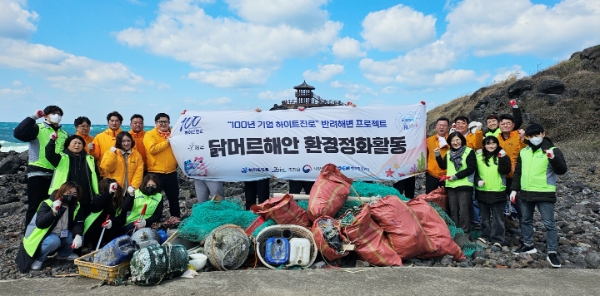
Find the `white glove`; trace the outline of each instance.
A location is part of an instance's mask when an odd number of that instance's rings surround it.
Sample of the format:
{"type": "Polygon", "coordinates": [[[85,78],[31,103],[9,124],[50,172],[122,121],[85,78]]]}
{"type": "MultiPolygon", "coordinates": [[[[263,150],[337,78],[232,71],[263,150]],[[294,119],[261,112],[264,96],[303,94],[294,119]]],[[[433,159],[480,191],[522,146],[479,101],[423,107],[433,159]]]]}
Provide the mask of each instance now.
{"type": "Polygon", "coordinates": [[[81,247],[82,245],[82,237],[79,235],[75,235],[75,239],[74,237],[73,242],[71,248],[73,249],[77,249],[81,247]]]}
{"type": "Polygon", "coordinates": [[[453,122],[452,127],[449,131],[449,133],[453,133],[456,132],[456,124],[454,123],[453,122]]]}
{"type": "Polygon", "coordinates": [[[128,191],[129,195],[133,195],[132,196],[134,195],[135,188],[132,186],[128,186],[127,193],[128,191]]]}
{"type": "Polygon", "coordinates": [[[475,121],[474,121],[470,123],[468,127],[471,133],[475,134],[479,129],[480,131],[482,127],[482,123],[475,121]]]}
{"type": "Polygon", "coordinates": [[[478,187],[483,187],[485,185],[485,181],[481,180],[479,180],[478,183],[478,187]]]}
{"type": "Polygon", "coordinates": [[[456,175],[452,175],[446,180],[452,181],[457,180],[457,179],[456,175]]]}
{"type": "Polygon", "coordinates": [[[56,214],[60,208],[62,204],[62,201],[60,199],[56,199],[58,200],[53,201],[52,206],[52,212],[53,210],[54,214],[56,214]]]}
{"type": "Polygon", "coordinates": [[[501,149],[499,152],[498,157],[502,157],[506,156],[506,154],[505,150],[501,149]]]}
{"type": "Polygon", "coordinates": [[[87,146],[89,151],[93,151],[95,147],[94,144],[95,143],[89,143],[87,146]]]}
{"type": "Polygon", "coordinates": [[[109,189],[109,193],[111,194],[115,192],[116,192],[117,188],[118,188],[118,184],[115,182],[114,182],[110,184],[109,189]]]}
{"type": "Polygon", "coordinates": [[[134,224],[136,228],[137,229],[142,228],[146,226],[146,222],[145,219],[141,218],[143,219],[139,219],[134,222],[134,224]]]}
{"type": "Polygon", "coordinates": [[[114,146],[110,148],[110,150],[112,153],[116,153],[117,150],[116,147],[115,148],[114,146]]]}
{"type": "Polygon", "coordinates": [[[483,150],[482,149],[478,149],[475,151],[477,155],[479,155],[483,153],[483,150]]]}
{"type": "Polygon", "coordinates": [[[260,112],[263,111],[259,108],[255,108],[254,111],[256,112],[260,112]]]}
{"type": "Polygon", "coordinates": [[[112,225],[112,220],[108,219],[110,220],[105,221],[102,225],[103,228],[107,229],[111,229],[112,225]]]}
{"type": "Polygon", "coordinates": [[[440,136],[441,137],[438,137],[439,148],[444,148],[442,147],[448,146],[448,144],[445,138],[440,136]]]}
{"type": "Polygon", "coordinates": [[[42,110],[38,110],[30,117],[35,120],[36,120],[44,116],[45,115],[43,111],[42,110]]]}
{"type": "Polygon", "coordinates": [[[54,132],[50,135],[50,139],[52,140],[56,140],[58,136],[57,133],[58,132],[54,132]]]}
{"type": "Polygon", "coordinates": [[[356,107],[356,104],[353,103],[349,101],[349,102],[346,103],[346,106],[349,106],[356,107]]]}
{"type": "Polygon", "coordinates": [[[515,191],[511,191],[510,196],[510,200],[514,205],[516,202],[516,198],[517,192],[515,191]]]}
{"type": "Polygon", "coordinates": [[[552,149],[547,150],[545,151],[547,156],[549,159],[553,159],[555,157],[554,153],[552,149]]]}

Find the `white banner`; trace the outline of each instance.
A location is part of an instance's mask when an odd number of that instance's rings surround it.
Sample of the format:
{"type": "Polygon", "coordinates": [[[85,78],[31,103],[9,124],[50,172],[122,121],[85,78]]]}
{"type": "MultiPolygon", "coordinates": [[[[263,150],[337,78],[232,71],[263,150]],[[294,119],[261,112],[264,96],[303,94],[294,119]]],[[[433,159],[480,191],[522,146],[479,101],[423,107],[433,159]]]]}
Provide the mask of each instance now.
{"type": "Polygon", "coordinates": [[[347,106],[311,108],[301,111],[295,109],[257,112],[251,111],[188,111],[179,118],[172,128],[171,144],[179,165],[187,176],[194,178],[219,181],[250,181],[272,176],[283,179],[314,181],[325,164],[334,163],[349,178],[364,180],[398,180],[426,171],[426,112],[423,104],[388,107],[355,107],[347,106]]]}

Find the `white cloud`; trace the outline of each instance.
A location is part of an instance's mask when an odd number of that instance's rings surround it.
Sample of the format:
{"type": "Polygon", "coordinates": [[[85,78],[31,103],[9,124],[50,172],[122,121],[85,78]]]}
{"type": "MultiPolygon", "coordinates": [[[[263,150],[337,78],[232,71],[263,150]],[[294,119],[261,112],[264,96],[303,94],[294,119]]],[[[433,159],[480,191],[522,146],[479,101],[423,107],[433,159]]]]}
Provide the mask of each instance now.
{"type": "Polygon", "coordinates": [[[525,72],[522,69],[520,65],[512,65],[514,66],[496,69],[496,73],[498,73],[492,79],[494,83],[499,82],[501,82],[507,79],[512,76],[514,76],[518,79],[527,76],[525,72]]]}
{"type": "Polygon", "coordinates": [[[349,100],[359,100],[361,96],[362,95],[356,94],[345,94],[345,96],[344,97],[349,100]]]}
{"type": "Polygon", "coordinates": [[[598,44],[600,40],[598,32],[600,25],[600,0],[564,0],[553,6],[532,3],[528,0],[487,1],[483,0],[466,0],[459,3],[446,17],[448,23],[447,31],[442,38],[457,48],[472,49],[474,54],[478,56],[486,56],[502,54],[532,54],[543,56],[561,55],[582,48],[573,48],[573,44],[588,46],[598,44]]]}
{"type": "Polygon", "coordinates": [[[359,41],[355,39],[347,37],[338,40],[333,43],[332,48],[332,52],[336,57],[341,58],[354,58],[367,56],[365,52],[361,51],[359,41]]]}
{"type": "Polygon", "coordinates": [[[146,82],[143,78],[133,73],[124,65],[120,63],[107,63],[90,59],[86,57],[73,55],[49,46],[38,44],[29,44],[24,41],[0,38],[0,67],[22,69],[41,76],[50,81],[52,86],[70,91],[75,91],[99,89],[118,89],[124,86],[132,86],[146,82]]]}
{"type": "Polygon", "coordinates": [[[326,4],[328,0],[296,0],[292,1],[286,0],[226,0],[232,10],[238,14],[242,19],[254,24],[269,26],[287,25],[305,30],[311,30],[322,26],[327,20],[329,15],[327,11],[319,9],[326,4]]]}
{"type": "Polygon", "coordinates": [[[266,91],[261,92],[258,94],[258,98],[264,100],[276,100],[280,101],[287,100],[291,100],[295,99],[295,90],[293,89],[287,89],[289,90],[278,91],[280,92],[266,91]]]}
{"type": "Polygon", "coordinates": [[[317,71],[306,70],[303,74],[303,76],[306,80],[323,82],[328,80],[332,78],[333,76],[344,73],[344,66],[337,64],[330,64],[322,66],[320,64],[317,71]]]}
{"type": "Polygon", "coordinates": [[[2,0],[0,3],[0,37],[23,39],[29,37],[29,33],[37,30],[35,23],[39,18],[39,15],[35,12],[30,12],[25,9],[26,5],[26,0],[2,0]]]}
{"type": "Polygon", "coordinates": [[[213,98],[204,100],[200,100],[187,98],[183,100],[184,104],[189,105],[189,104],[200,105],[224,105],[231,102],[232,101],[230,98],[226,97],[220,97],[218,98],[213,98]]]}
{"type": "Polygon", "coordinates": [[[471,70],[464,70],[460,69],[458,70],[448,70],[442,73],[437,73],[434,75],[433,84],[438,85],[456,85],[475,80],[477,76],[475,72],[471,70]]]}
{"type": "Polygon", "coordinates": [[[377,93],[371,88],[361,84],[352,83],[348,82],[332,81],[330,85],[335,88],[341,88],[345,89],[349,92],[354,94],[359,93],[377,95],[377,93]]]}
{"type": "Polygon", "coordinates": [[[172,89],[170,85],[165,83],[160,83],[157,85],[157,89],[160,90],[170,90],[172,89]]]}
{"type": "Polygon", "coordinates": [[[391,94],[396,93],[397,89],[396,87],[390,86],[386,86],[388,87],[384,87],[380,92],[382,94],[391,94]]]}
{"type": "Polygon", "coordinates": [[[22,85],[22,82],[18,80],[14,80],[12,83],[13,86],[18,86],[22,85]]]}
{"type": "Polygon", "coordinates": [[[410,50],[434,40],[436,35],[435,26],[436,18],[431,15],[426,16],[422,13],[401,4],[399,4],[388,9],[369,13],[362,22],[363,30],[360,35],[366,40],[367,44],[377,49],[385,51],[401,51],[410,50]]]}
{"type": "MultiPolygon", "coordinates": [[[[193,2],[180,0],[163,2],[159,6],[157,18],[145,29],[128,28],[116,34],[117,40],[132,47],[143,47],[154,54],[170,57],[176,60],[186,62],[205,71],[190,74],[189,76],[199,76],[199,80],[219,87],[242,87],[264,83],[272,71],[280,67],[284,59],[310,56],[324,50],[336,40],[342,24],[338,22],[324,21],[320,26],[309,31],[286,24],[268,25],[244,22],[232,17],[212,17],[193,2]],[[243,77],[233,77],[231,82],[226,83],[219,79],[207,79],[208,71],[216,71],[217,77],[226,72],[228,77],[237,73],[243,77]],[[248,72],[262,72],[259,78],[245,77],[248,72]]],[[[244,5],[248,2],[238,2],[244,5]]]]}
{"type": "Polygon", "coordinates": [[[264,84],[268,78],[268,73],[261,69],[255,69],[244,68],[237,70],[226,70],[204,71],[189,73],[188,78],[193,80],[223,88],[242,88],[251,87],[264,84]]]}
{"type": "Polygon", "coordinates": [[[14,89],[8,88],[4,88],[0,89],[0,94],[3,95],[21,95],[33,93],[30,87],[24,87],[26,88],[14,89]]]}

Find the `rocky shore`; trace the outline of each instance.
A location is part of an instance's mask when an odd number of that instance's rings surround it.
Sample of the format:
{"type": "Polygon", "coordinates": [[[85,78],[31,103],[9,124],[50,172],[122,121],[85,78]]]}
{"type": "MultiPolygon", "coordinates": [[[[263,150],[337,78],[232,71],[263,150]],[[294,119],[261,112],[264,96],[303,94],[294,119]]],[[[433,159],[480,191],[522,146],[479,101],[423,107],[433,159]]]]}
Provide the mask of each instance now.
{"type": "MultiPolygon", "coordinates": [[[[575,165],[570,164],[570,172],[559,177],[557,190],[558,200],[555,209],[559,241],[559,255],[564,268],[598,268],[600,264],[600,196],[595,166],[589,164],[575,165]]],[[[51,277],[78,273],[74,263],[49,259],[44,269],[23,274],[19,272],[14,262],[17,251],[23,235],[25,213],[27,208],[27,194],[26,178],[27,152],[18,153],[12,152],[0,152],[0,280],[13,279],[24,277],[51,277]]],[[[440,266],[473,268],[549,268],[550,264],[546,261],[545,243],[544,226],[538,213],[534,218],[536,248],[540,251],[536,254],[514,255],[510,252],[519,245],[519,232],[515,224],[507,233],[508,246],[503,248],[491,247],[476,252],[472,257],[457,263],[448,257],[427,260],[409,259],[403,263],[407,266],[440,266]]],[[[193,181],[180,175],[180,202],[183,217],[188,216],[194,203],[196,202],[193,181]]],[[[242,199],[244,191],[243,182],[232,182],[225,185],[225,197],[236,197],[242,199]]],[[[287,180],[271,179],[271,192],[288,192],[287,180]]],[[[424,177],[417,177],[417,193],[424,193],[424,177]]],[[[164,219],[168,218],[168,206],[165,202],[164,219]]]]}

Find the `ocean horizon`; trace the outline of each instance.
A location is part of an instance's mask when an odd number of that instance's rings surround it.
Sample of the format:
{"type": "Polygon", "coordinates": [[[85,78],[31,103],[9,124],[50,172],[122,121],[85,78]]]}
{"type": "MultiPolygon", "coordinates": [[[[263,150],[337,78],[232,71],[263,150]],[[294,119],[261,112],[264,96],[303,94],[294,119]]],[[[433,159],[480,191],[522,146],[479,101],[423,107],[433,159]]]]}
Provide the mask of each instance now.
{"type": "MultiPolygon", "coordinates": [[[[11,151],[22,152],[28,149],[28,143],[17,140],[13,135],[13,132],[20,122],[0,122],[0,145],[2,145],[0,152],[7,152],[11,151]]],[[[90,135],[95,137],[99,133],[100,133],[109,127],[106,125],[99,125],[93,124],[90,131],[90,135]]],[[[62,129],[70,135],[76,134],[76,130],[74,124],[67,124],[62,126],[62,129]]],[[[122,125],[122,129],[125,131],[131,130],[130,125],[122,125]]],[[[148,131],[154,128],[154,126],[145,126],[144,130],[148,131]]],[[[38,122],[42,122],[39,119],[38,122]]]]}

